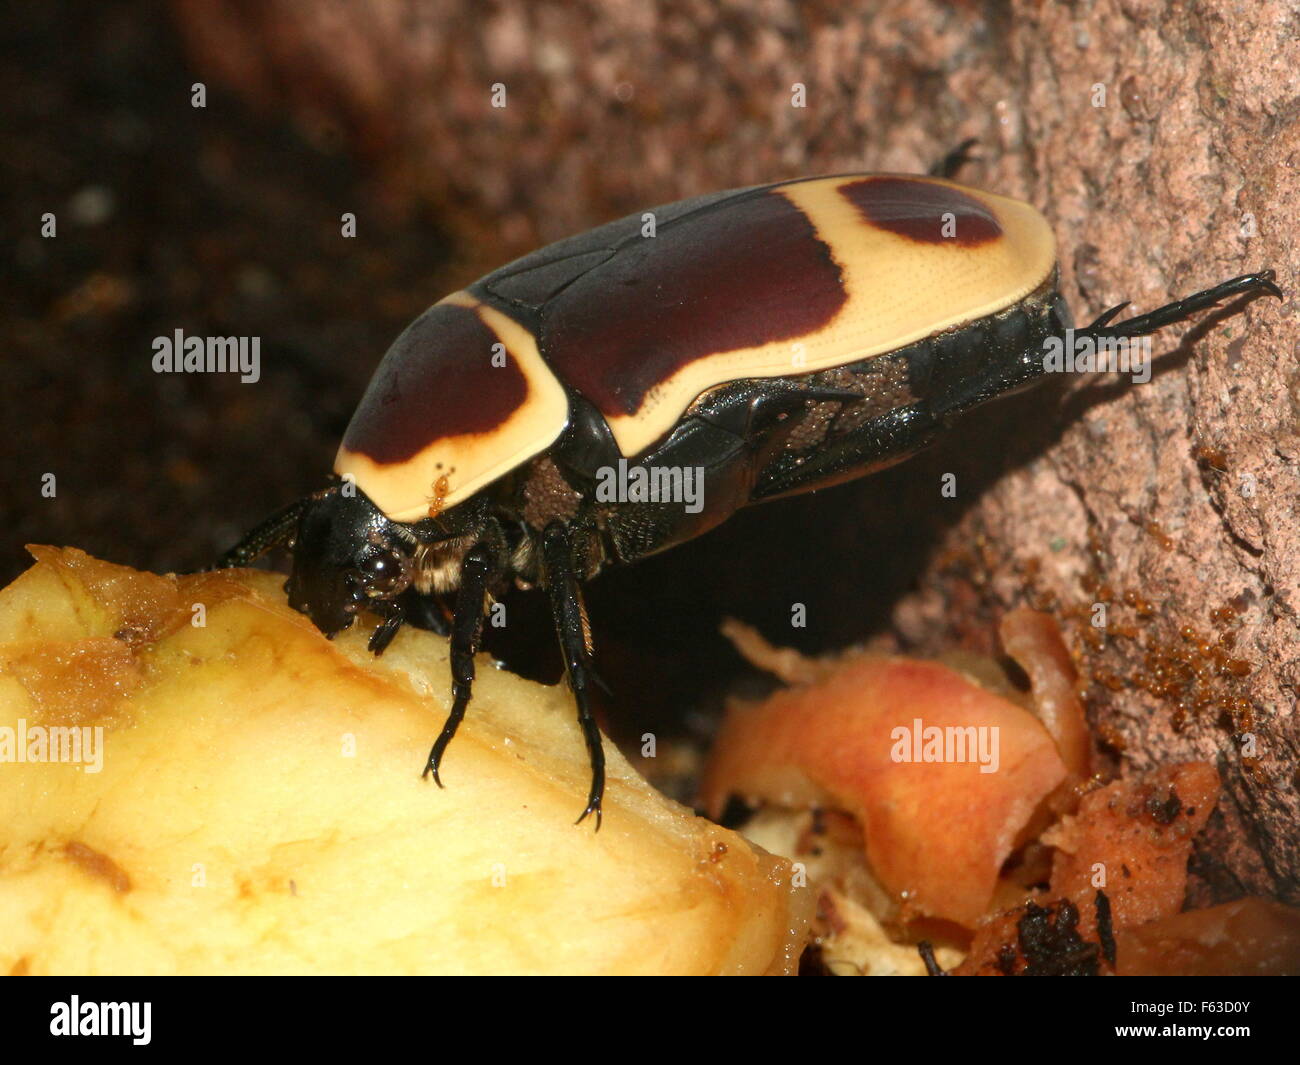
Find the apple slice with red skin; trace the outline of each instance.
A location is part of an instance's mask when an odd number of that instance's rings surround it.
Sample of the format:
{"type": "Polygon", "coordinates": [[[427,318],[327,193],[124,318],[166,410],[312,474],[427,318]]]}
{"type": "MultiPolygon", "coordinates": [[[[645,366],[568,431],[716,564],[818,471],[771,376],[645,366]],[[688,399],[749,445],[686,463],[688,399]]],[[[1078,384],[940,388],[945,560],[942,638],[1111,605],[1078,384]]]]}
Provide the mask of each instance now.
{"type": "Polygon", "coordinates": [[[1000,870],[1044,799],[1068,776],[1054,739],[1034,715],[943,664],[857,653],[841,660],[832,671],[812,683],[779,691],[759,705],[734,705],[729,709],[706,771],[702,794],[707,809],[717,817],[729,795],[791,807],[830,806],[852,813],[863,826],[867,857],[878,880],[903,904],[903,918],[928,917],[952,921],[971,929],[989,909],[1000,870]],[[997,758],[981,766],[977,751],[949,749],[947,755],[965,754],[966,760],[917,761],[916,729],[950,730],[985,730],[990,743],[995,736],[997,758]]]}

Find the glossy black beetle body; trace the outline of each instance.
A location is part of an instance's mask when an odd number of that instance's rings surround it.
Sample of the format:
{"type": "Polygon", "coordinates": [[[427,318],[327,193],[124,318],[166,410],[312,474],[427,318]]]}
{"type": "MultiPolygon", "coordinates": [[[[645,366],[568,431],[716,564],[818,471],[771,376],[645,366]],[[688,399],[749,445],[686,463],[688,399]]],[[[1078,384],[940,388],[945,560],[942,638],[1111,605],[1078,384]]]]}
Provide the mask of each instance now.
{"type": "MultiPolygon", "coordinates": [[[[456,592],[453,621],[425,612],[430,625],[450,636],[454,705],[424,769],[439,782],[440,761],[469,704],[485,610],[511,584],[545,586],[594,772],[585,810],[600,820],[605,761],[591,708],[592,646],[580,585],[608,565],[632,561],[700,535],[746,505],[844,482],[902,460],[932,442],[962,411],[1036,383],[1045,375],[1044,345],[1072,329],[1069,312],[1056,287],[1055,245],[1045,220],[1028,205],[933,178],[851,174],[721,193],[630,217],[532,253],[436,304],[398,338],[375,374],[340,447],[335,484],[267,519],[218,563],[242,566],[276,545],[293,548],[288,600],[332,637],[365,607],[381,619],[368,644],[377,655],[431,595],[456,592]]],[[[1122,305],[1070,335],[1100,341],[1145,335],[1238,294],[1281,293],[1265,272],[1239,277],[1147,314],[1112,324],[1122,305]]]]}

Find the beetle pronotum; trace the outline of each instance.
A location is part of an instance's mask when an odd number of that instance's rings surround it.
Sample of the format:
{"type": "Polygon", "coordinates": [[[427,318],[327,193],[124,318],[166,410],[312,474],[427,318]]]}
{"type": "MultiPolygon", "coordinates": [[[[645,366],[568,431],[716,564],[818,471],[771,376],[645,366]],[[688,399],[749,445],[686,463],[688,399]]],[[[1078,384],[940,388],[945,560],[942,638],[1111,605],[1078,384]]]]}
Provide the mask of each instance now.
{"type": "MultiPolygon", "coordinates": [[[[427,624],[450,637],[454,705],[423,770],[440,784],[440,761],[469,704],[485,609],[510,583],[545,586],[593,772],[584,817],[600,820],[605,761],[591,704],[592,644],[580,586],[607,565],[639,559],[701,534],[746,505],[825,487],[878,470],[927,446],[963,411],[1042,379],[1045,345],[1071,328],[1069,309],[1057,288],[1056,244],[1046,219],[1030,205],[933,177],[850,174],[717,193],[657,208],[651,237],[640,213],[541,249],[440,300],[410,325],[385,354],[346,431],[335,465],[336,483],[266,519],[220,560],[219,566],[244,565],[276,546],[294,550],[288,601],[332,637],[366,607],[380,619],[368,647],[380,655],[404,622],[424,612],[427,624]],[[647,470],[702,470],[703,507],[690,508],[680,499],[629,502],[601,497],[596,485],[624,459],[647,470]],[[426,610],[429,595],[456,592],[452,622],[426,610]]],[[[1236,295],[1279,292],[1268,271],[1238,277],[1135,318],[1114,322],[1123,304],[1071,335],[1096,341],[1149,334],[1236,295]]]]}

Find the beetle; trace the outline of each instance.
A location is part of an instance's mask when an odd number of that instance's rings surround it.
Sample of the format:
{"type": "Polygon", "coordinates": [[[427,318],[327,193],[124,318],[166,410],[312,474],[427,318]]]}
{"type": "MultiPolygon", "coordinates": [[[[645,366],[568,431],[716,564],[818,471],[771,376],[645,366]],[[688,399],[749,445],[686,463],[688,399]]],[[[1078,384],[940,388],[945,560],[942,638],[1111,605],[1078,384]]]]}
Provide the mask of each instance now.
{"type": "Polygon", "coordinates": [[[522,257],[433,305],[404,330],[383,357],[342,439],[329,486],[269,517],[220,559],[217,566],[245,565],[277,546],[293,551],[288,601],[331,638],[367,609],[379,619],[367,646],[379,656],[405,621],[420,621],[450,638],[453,705],[423,769],[441,787],[441,760],[470,703],[486,609],[511,584],[544,587],[593,772],[584,817],[601,818],[605,757],[592,707],[593,647],[581,586],[608,565],[632,562],[703,534],[742,507],[833,485],[881,469],[929,445],[965,411],[1045,378],[1044,345],[1069,336],[1101,341],[1147,335],[1234,296],[1267,292],[1281,298],[1271,270],[1240,276],[1139,316],[1115,322],[1123,303],[1076,332],[1059,288],[1055,242],[1046,219],[1029,204],[957,184],[948,177],[858,173],[794,180],[702,196],[623,218],[522,257]],[[657,489],[631,498],[608,492],[611,471],[640,470],[657,489]],[[691,474],[700,490],[694,507],[674,490],[691,474]],[[454,591],[450,622],[429,604],[454,591]]]}

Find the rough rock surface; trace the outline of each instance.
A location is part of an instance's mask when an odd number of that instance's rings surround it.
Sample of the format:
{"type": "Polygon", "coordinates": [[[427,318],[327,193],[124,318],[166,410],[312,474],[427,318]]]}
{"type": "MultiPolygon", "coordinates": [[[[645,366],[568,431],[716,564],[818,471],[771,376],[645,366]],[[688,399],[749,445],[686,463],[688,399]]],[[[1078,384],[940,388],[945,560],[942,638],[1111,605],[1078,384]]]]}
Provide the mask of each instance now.
{"type": "MultiPolygon", "coordinates": [[[[1203,899],[1267,892],[1300,903],[1300,795],[1297,790],[1300,578],[1300,347],[1296,332],[1300,141],[1300,9],[1292,2],[1170,4],[1109,0],[1081,4],[885,2],[851,14],[830,3],[473,3],[468,0],[223,6],[172,0],[198,67],[271,112],[286,109],[322,137],[342,137],[373,161],[382,203],[397,213],[427,198],[478,219],[479,253],[464,274],[621,212],[720,187],[847,168],[918,170],[964,137],[978,137],[983,157],[966,179],[1037,203],[1057,227],[1063,289],[1082,321],[1127,298],[1141,310],[1247,270],[1275,267],[1288,301],[1261,301],[1217,329],[1179,327],[1156,338],[1157,374],[1142,388],[1074,379],[968,419],[961,446],[943,446],[876,487],[838,497],[880,554],[926,552],[905,598],[892,597],[894,639],[913,650],[989,641],[998,613],[1026,599],[1055,605],[1090,679],[1090,716],[1111,743],[1115,769],[1208,758],[1219,766],[1226,790],[1196,867],[1203,899]],[[1110,594],[1109,636],[1088,636],[1093,604],[1110,594]],[[958,499],[939,498],[938,474],[957,473],[958,499]],[[1209,642],[1231,628],[1236,645],[1217,659],[1209,642]],[[507,107],[491,107],[492,84],[506,85],[507,107]],[[807,107],[791,106],[794,84],[806,85],[807,107]],[[1199,679],[1162,681],[1200,665],[1199,679]],[[1239,617],[1209,616],[1232,601],[1239,617]]],[[[863,593],[850,573],[838,586],[863,593]]]]}

